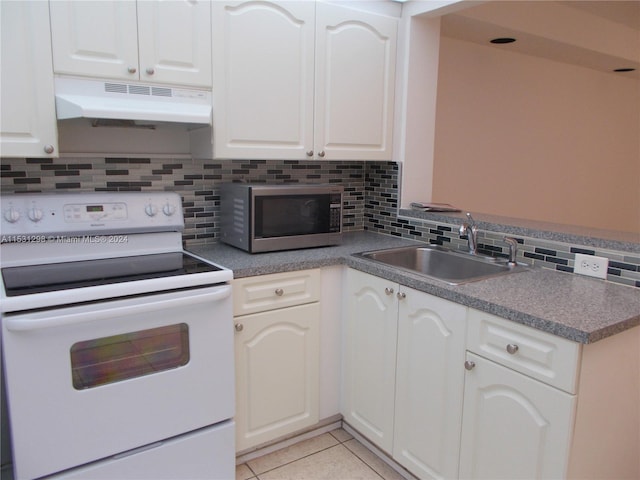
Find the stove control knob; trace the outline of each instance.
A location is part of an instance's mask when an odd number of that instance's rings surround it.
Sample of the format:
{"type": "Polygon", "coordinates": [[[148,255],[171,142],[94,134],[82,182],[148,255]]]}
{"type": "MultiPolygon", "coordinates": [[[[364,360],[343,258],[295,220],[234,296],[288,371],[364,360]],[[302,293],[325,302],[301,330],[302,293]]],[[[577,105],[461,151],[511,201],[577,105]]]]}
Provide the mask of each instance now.
{"type": "Polygon", "coordinates": [[[176,209],[175,206],[169,203],[166,203],[163,207],[163,213],[167,216],[172,216],[175,212],[176,209]]]}
{"type": "Polygon", "coordinates": [[[43,212],[41,209],[34,207],[35,208],[31,208],[28,212],[28,216],[31,221],[35,222],[39,222],[43,217],[43,212]]]}
{"type": "Polygon", "coordinates": [[[13,223],[17,222],[20,218],[20,214],[18,210],[17,210],[13,207],[11,207],[4,211],[4,217],[9,223],[13,223]]]}
{"type": "Polygon", "coordinates": [[[145,208],[145,213],[150,217],[152,217],[156,215],[157,213],[157,207],[151,204],[147,204],[145,208]]]}

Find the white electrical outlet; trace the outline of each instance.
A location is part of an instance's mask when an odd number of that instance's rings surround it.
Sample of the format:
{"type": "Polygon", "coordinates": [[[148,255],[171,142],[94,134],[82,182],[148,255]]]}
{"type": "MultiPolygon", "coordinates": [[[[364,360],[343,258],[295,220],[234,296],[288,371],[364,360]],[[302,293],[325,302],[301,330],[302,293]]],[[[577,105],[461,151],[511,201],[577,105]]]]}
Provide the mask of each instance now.
{"type": "Polygon", "coordinates": [[[575,258],[574,273],[606,279],[607,278],[607,274],[609,259],[604,257],[600,257],[576,253],[575,258]]]}

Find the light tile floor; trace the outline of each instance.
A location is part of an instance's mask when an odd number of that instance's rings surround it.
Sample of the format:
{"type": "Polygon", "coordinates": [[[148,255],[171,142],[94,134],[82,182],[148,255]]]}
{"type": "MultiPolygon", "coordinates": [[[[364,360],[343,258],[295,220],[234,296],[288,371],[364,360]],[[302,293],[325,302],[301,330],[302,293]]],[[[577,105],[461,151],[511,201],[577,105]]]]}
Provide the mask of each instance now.
{"type": "Polygon", "coordinates": [[[394,470],[356,439],[343,429],[337,429],[327,433],[323,434],[249,461],[236,467],[236,480],[284,480],[288,479],[295,480],[403,480],[402,476],[394,470]]]}

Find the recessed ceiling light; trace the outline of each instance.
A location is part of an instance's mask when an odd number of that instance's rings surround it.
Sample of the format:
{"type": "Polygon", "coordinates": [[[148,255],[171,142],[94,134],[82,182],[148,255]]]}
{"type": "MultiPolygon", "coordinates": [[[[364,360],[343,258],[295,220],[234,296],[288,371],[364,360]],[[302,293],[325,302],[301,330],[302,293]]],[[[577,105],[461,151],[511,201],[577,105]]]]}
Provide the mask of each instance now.
{"type": "Polygon", "coordinates": [[[631,72],[637,70],[634,68],[618,68],[613,70],[615,72],[631,72]]]}
{"type": "Polygon", "coordinates": [[[498,37],[500,38],[495,38],[489,41],[492,43],[495,44],[506,44],[515,42],[516,40],[515,38],[505,37],[498,37]]]}

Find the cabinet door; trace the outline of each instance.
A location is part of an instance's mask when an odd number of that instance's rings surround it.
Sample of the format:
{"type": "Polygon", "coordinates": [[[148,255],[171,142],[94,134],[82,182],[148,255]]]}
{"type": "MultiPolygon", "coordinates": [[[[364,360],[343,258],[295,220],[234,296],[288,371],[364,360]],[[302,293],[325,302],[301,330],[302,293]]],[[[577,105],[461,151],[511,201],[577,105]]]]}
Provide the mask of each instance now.
{"type": "Polygon", "coordinates": [[[211,88],[211,2],[206,0],[188,0],[150,1],[137,2],[139,50],[140,79],[145,81],[179,85],[201,86],[211,88]]]}
{"type": "Polygon", "coordinates": [[[319,331],[320,303],[303,305],[236,317],[235,357],[236,363],[236,451],[240,451],[318,423],[319,395],[319,331]]]}
{"type": "Polygon", "coordinates": [[[458,478],[459,449],[463,399],[466,319],[466,307],[414,290],[400,287],[406,297],[399,301],[397,375],[396,382],[394,459],[422,479],[433,478],[458,478]]]}
{"type": "Polygon", "coordinates": [[[325,159],[392,160],[393,106],[394,102],[397,20],[391,17],[353,10],[341,6],[317,3],[315,131],[315,150],[317,155],[325,159]]]}
{"type": "Polygon", "coordinates": [[[303,159],[313,148],[314,31],[315,2],[285,2],[214,2],[212,18],[213,32],[213,91],[216,104],[214,110],[214,156],[218,158],[303,159]]]}
{"type": "Polygon", "coordinates": [[[460,478],[515,479],[565,478],[575,405],[575,396],[566,393],[471,353],[467,353],[467,360],[474,362],[476,367],[466,372],[460,464],[460,478]]]}
{"type": "Polygon", "coordinates": [[[396,297],[397,285],[380,278],[350,269],[347,274],[347,310],[345,339],[343,391],[343,414],[346,421],[353,427],[386,452],[392,452],[393,440],[397,327],[397,302],[396,297]]]}
{"type": "Polygon", "coordinates": [[[50,1],[50,8],[53,49],[53,64],[55,73],[132,80],[138,80],[138,47],[136,9],[135,0],[111,1],[76,1],[50,1]]]}
{"type": "Polygon", "coordinates": [[[56,119],[48,8],[47,2],[1,1],[0,6],[1,59],[0,72],[1,76],[0,121],[0,154],[4,157],[10,156],[25,157],[53,157],[58,155],[56,119]]]}

